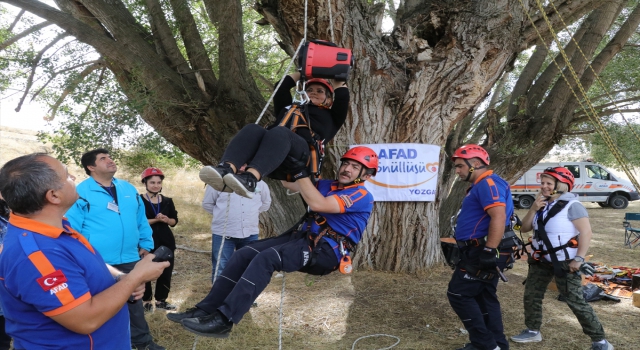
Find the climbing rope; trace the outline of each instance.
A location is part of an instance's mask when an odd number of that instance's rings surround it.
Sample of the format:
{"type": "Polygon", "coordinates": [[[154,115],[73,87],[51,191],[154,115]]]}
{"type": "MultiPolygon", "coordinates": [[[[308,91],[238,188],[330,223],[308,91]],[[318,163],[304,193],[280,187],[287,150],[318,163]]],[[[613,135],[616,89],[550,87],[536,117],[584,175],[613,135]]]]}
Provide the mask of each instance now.
{"type": "Polygon", "coordinates": [[[596,80],[609,99],[610,99],[614,107],[628,126],[637,140],[640,142],[640,137],[630,122],[626,118],[621,110],[596,72],[591,64],[574,37],[573,33],[569,29],[564,19],[560,14],[552,0],[549,0],[550,5],[552,6],[562,23],[565,29],[569,34],[571,36],[571,40],[575,43],[576,47],[581,54],[587,64],[588,68],[592,71],[596,80]]]}
{"type": "Polygon", "coordinates": [[[385,350],[390,349],[394,347],[400,343],[400,338],[396,336],[387,334],[374,334],[372,335],[364,336],[357,339],[354,342],[351,349],[355,350],[356,343],[361,340],[366,338],[383,336],[388,337],[394,338],[398,341],[392,345],[391,346],[379,349],[377,350],[385,350]]]}
{"type": "MultiPolygon", "coordinates": [[[[223,227],[223,232],[222,239],[219,250],[217,255],[217,259],[214,274],[212,281],[212,284],[215,283],[218,273],[218,271],[220,263],[224,245],[226,240],[226,236],[227,226],[229,216],[230,208],[231,197],[231,193],[228,193],[226,210],[226,214],[225,221],[223,227]]],[[[212,239],[213,241],[213,236],[212,239]]]]}
{"type": "MultiPolygon", "coordinates": [[[[540,1],[536,0],[537,6],[545,21],[561,54],[565,61],[566,65],[584,98],[584,100],[580,99],[574,89],[566,75],[557,62],[552,60],[560,72],[568,87],[587,116],[595,128],[601,135],[605,143],[616,159],[625,173],[629,178],[637,190],[640,190],[640,186],[627,165],[618,147],[614,144],[612,139],[604,127],[596,112],[567,55],[540,1]]],[[[550,50],[549,45],[547,45],[542,35],[535,24],[527,8],[522,0],[519,0],[530,22],[538,35],[541,42],[549,52],[550,50]]]]}
{"type": "MultiPolygon", "coordinates": [[[[264,107],[255,123],[258,124],[264,115],[272,100],[275,94],[280,87],[284,79],[289,71],[299,52],[302,47],[307,40],[307,30],[308,12],[307,7],[308,9],[308,0],[305,0],[304,11],[304,36],[299,44],[286,69],[285,70],[283,75],[264,107]]],[[[304,85],[303,90],[304,92],[304,85]]]]}

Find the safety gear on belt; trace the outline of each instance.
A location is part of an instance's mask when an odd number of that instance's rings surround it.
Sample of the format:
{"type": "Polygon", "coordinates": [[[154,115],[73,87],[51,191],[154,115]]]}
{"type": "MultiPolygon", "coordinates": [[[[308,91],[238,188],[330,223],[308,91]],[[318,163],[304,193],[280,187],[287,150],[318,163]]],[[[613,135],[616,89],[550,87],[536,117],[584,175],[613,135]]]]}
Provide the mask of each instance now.
{"type": "MultiPolygon", "coordinates": [[[[279,124],[279,126],[283,126],[288,128],[295,133],[298,128],[304,128],[308,129],[309,134],[303,133],[298,135],[303,136],[309,145],[310,156],[307,161],[307,165],[309,172],[315,176],[315,178],[319,178],[324,157],[324,140],[312,130],[306,105],[293,104],[289,109],[279,124]]],[[[288,176],[287,181],[292,181],[292,178],[288,176]]]]}
{"type": "Polygon", "coordinates": [[[493,248],[484,247],[482,251],[479,256],[479,270],[494,270],[497,265],[497,259],[498,253],[497,249],[493,248]]]}

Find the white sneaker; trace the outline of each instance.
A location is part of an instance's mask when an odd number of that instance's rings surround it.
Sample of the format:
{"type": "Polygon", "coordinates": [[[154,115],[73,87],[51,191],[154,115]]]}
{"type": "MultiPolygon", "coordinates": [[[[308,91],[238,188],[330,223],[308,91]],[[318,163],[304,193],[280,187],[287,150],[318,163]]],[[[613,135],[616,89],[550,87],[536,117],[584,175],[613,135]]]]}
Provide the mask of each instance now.
{"type": "Polygon", "coordinates": [[[610,344],[605,338],[605,342],[603,344],[599,343],[596,342],[592,343],[592,350],[614,350],[614,348],[612,344],[610,344]]]}
{"type": "Polygon", "coordinates": [[[510,337],[512,341],[519,343],[539,342],[542,341],[541,331],[534,331],[529,329],[525,329],[518,335],[517,335],[510,337]]]}

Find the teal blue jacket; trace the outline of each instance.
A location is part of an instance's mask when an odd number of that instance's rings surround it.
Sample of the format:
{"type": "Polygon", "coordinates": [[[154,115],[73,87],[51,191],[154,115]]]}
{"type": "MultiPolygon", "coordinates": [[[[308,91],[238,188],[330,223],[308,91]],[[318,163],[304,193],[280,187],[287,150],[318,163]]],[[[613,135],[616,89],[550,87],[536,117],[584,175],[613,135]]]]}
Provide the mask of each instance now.
{"type": "Polygon", "coordinates": [[[113,183],[116,189],[116,193],[119,213],[107,208],[109,202],[113,202],[113,197],[92,178],[88,178],[75,187],[80,197],[72,207],[67,211],[66,216],[73,228],[87,238],[91,245],[98,250],[108,264],[115,265],[133,262],[140,260],[138,251],[140,247],[150,252],[154,247],[151,229],[145,214],[145,207],[134,186],[123,180],[113,178],[113,183]]]}

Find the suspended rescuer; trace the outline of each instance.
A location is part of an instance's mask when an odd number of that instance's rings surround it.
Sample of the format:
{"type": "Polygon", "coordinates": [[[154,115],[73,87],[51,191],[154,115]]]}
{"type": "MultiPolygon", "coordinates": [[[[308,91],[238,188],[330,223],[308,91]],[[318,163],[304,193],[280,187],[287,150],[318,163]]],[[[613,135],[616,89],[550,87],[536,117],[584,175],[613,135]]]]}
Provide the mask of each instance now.
{"type": "Polygon", "coordinates": [[[529,268],[524,291],[524,309],[526,329],[519,334],[511,337],[514,342],[523,343],[543,341],[540,330],[542,323],[542,301],[548,285],[554,276],[559,293],[563,296],[571,310],[577,318],[585,334],[592,339],[592,350],[613,350],[614,348],[605,338],[605,332],[597,316],[591,306],[584,300],[580,273],[593,274],[593,268],[584,262],[591,240],[592,233],[587,211],[577,199],[577,195],[570,192],[575,182],[573,173],[564,167],[546,168],[540,176],[541,188],[533,204],[522,221],[521,232],[535,231],[532,240],[532,252],[528,259],[529,268]]]}
{"type": "Polygon", "coordinates": [[[452,156],[456,174],[460,179],[471,183],[458,214],[455,230],[455,238],[460,251],[460,257],[448,287],[447,294],[450,304],[462,322],[469,335],[470,342],[457,350],[509,350],[509,344],[504,334],[500,305],[496,293],[499,276],[498,270],[503,271],[513,249],[515,234],[510,226],[513,209],[513,203],[508,183],[487,168],[490,162],[489,154],[479,145],[469,144],[458,148],[452,156]],[[500,254],[500,250],[504,250],[506,254],[500,254]]]}
{"type": "Polygon", "coordinates": [[[85,238],[72,228],[63,215],[78,199],[73,177],[62,163],[48,155],[36,153],[16,158],[6,163],[0,170],[0,191],[12,210],[0,260],[0,295],[6,318],[6,331],[14,339],[14,349],[98,349],[131,350],[127,301],[132,294],[138,299],[142,296],[145,282],[157,278],[168,264],[167,262],[151,262],[155,255],[151,254],[142,260],[126,275],[105,263],[100,253],[85,238]]]}
{"type": "MultiPolygon", "coordinates": [[[[324,275],[339,269],[344,273],[350,272],[350,255],[359,242],[364,231],[373,206],[373,198],[362,183],[376,173],[378,165],[377,153],[366,147],[354,147],[345,153],[341,159],[337,181],[320,180],[314,185],[308,177],[310,173],[302,174],[295,183],[283,183],[288,189],[299,192],[312,211],[301,224],[295,226],[280,236],[256,241],[236,251],[204,300],[185,312],[168,314],[169,320],[180,323],[186,329],[196,334],[210,337],[227,338],[234,324],[238,323],[270,281],[273,271],[293,272],[298,271],[314,275],[324,275]]],[[[307,168],[303,166],[298,169],[304,173],[307,168]]]]}
{"type": "Polygon", "coordinates": [[[290,91],[300,79],[300,73],[294,73],[285,77],[274,97],[274,110],[278,113],[276,122],[265,129],[255,124],[246,125],[230,142],[217,166],[206,166],[200,172],[200,178],[214,189],[221,192],[234,192],[241,196],[252,198],[257,184],[265,175],[278,180],[286,180],[288,175],[293,173],[291,164],[298,161],[309,162],[309,166],[319,168],[318,157],[323,152],[323,145],[332,140],[346,120],[349,103],[349,91],[344,81],[333,81],[333,86],[328,80],[316,78],[310,79],[306,82],[306,93],[310,99],[309,103],[300,105],[294,104],[290,91]],[[248,164],[246,171],[240,173],[239,169],[244,163],[248,164]]]}

